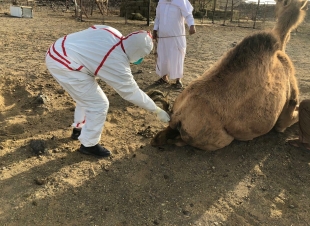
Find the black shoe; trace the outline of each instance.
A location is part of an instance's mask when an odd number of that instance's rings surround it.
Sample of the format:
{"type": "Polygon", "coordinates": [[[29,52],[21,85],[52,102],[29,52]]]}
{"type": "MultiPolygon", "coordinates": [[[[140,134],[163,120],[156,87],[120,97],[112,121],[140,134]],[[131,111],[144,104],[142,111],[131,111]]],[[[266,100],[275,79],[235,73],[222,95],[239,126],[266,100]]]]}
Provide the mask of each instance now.
{"type": "Polygon", "coordinates": [[[73,128],[72,135],[71,133],[71,138],[74,140],[78,140],[78,136],[79,137],[81,133],[81,129],[73,128]]]}
{"type": "Polygon", "coordinates": [[[87,155],[93,155],[99,157],[97,156],[102,157],[107,157],[111,155],[110,151],[98,144],[94,146],[89,147],[85,147],[82,143],[79,149],[79,153],[80,152],[87,155]]]}

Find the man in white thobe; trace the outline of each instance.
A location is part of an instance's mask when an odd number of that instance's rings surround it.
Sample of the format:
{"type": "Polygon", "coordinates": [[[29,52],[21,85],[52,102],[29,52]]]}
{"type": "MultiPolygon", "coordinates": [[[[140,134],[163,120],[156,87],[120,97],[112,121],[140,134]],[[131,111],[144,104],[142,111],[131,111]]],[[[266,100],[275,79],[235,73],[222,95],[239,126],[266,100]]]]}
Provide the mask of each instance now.
{"type": "Polygon", "coordinates": [[[169,79],[168,78],[177,80],[175,84],[178,89],[183,87],[181,80],[183,76],[183,72],[184,60],[186,52],[186,43],[185,20],[189,28],[189,35],[194,34],[196,31],[194,23],[194,19],[192,14],[193,8],[188,0],[159,0],[156,10],[156,17],[154,22],[153,37],[158,41],[157,50],[157,58],[156,73],[161,77],[155,84],[161,84],[168,83],[169,79]]]}
{"type": "Polygon", "coordinates": [[[100,78],[113,88],[124,99],[151,112],[156,113],[159,119],[164,122],[168,122],[170,119],[169,115],[163,110],[156,106],[153,100],[139,88],[131,72],[130,63],[140,62],[153,48],[152,36],[149,32],[143,31],[133,32],[126,36],[124,36],[117,30],[111,27],[102,25],[96,25],[82,31],[67,35],[57,40],[49,49],[46,55],[46,66],[51,74],[70,95],[76,103],[74,118],[72,138],[80,140],[81,144],[79,151],[85,154],[90,154],[102,157],[110,156],[110,151],[103,147],[99,143],[101,134],[108,110],[109,102],[106,96],[98,84],[95,78],[100,78]]]}

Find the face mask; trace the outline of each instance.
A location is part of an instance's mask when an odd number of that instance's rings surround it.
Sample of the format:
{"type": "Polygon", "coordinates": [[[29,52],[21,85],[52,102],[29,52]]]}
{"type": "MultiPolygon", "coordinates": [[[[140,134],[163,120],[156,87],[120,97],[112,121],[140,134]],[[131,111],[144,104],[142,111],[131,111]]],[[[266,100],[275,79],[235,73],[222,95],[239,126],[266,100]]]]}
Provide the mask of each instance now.
{"type": "Polygon", "coordinates": [[[140,58],[140,59],[133,63],[133,64],[138,65],[142,63],[143,59],[144,58],[140,58]]]}

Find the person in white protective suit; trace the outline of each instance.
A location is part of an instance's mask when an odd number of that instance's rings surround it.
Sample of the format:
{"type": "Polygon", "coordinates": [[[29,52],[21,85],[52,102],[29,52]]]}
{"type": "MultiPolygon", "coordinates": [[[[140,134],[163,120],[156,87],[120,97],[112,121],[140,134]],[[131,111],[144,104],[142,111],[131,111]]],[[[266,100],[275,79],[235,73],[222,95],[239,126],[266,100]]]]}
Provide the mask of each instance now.
{"type": "Polygon", "coordinates": [[[104,25],[95,25],[85,30],[67,35],[59,39],[53,44],[49,48],[46,55],[46,65],[49,71],[58,82],[70,95],[76,103],[73,126],[72,139],[80,140],[81,144],[79,151],[84,154],[90,154],[102,157],[110,156],[110,151],[103,147],[99,143],[103,127],[108,112],[109,102],[106,96],[98,84],[95,78],[100,78],[113,88],[120,96],[126,100],[151,112],[156,113],[159,119],[164,122],[168,122],[170,118],[167,112],[156,106],[153,100],[139,88],[131,72],[130,63],[141,62],[144,57],[151,52],[153,47],[152,36],[149,32],[143,31],[135,31],[124,37],[117,29],[104,25]]]}
{"type": "Polygon", "coordinates": [[[168,83],[169,83],[168,74],[170,79],[174,79],[177,81],[174,85],[178,88],[182,88],[183,86],[181,79],[183,75],[184,60],[186,52],[186,44],[185,21],[189,27],[189,35],[196,33],[196,30],[192,13],[193,9],[191,3],[187,0],[159,0],[156,10],[156,14],[153,31],[153,38],[157,41],[158,39],[157,52],[157,59],[156,72],[161,78],[154,83],[158,85],[168,83]]]}

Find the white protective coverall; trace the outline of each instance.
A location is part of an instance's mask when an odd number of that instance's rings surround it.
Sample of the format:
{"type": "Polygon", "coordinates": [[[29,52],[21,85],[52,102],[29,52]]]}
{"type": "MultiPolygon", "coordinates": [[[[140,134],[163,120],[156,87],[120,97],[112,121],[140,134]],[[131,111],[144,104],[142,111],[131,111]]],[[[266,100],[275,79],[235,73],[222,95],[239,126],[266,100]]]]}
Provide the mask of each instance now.
{"type": "Polygon", "coordinates": [[[152,99],[139,88],[131,73],[130,64],[149,54],[153,47],[152,37],[150,33],[143,31],[134,32],[124,37],[119,31],[111,27],[102,25],[96,25],[85,30],[67,35],[57,40],[49,49],[46,55],[46,65],[51,74],[76,102],[73,127],[79,128],[83,128],[79,137],[80,142],[86,147],[90,147],[96,145],[100,140],[102,131],[108,110],[109,102],[106,96],[96,81],[96,77],[100,78],[113,88],[121,97],[134,104],[152,112],[158,111],[158,108],[152,99]]]}
{"type": "Polygon", "coordinates": [[[156,17],[154,23],[154,30],[157,30],[158,38],[157,52],[158,56],[157,60],[156,73],[161,77],[168,74],[170,79],[183,78],[183,68],[185,55],[186,53],[185,20],[188,26],[194,25],[194,19],[192,14],[193,8],[188,0],[159,0],[156,10],[156,17]]]}

